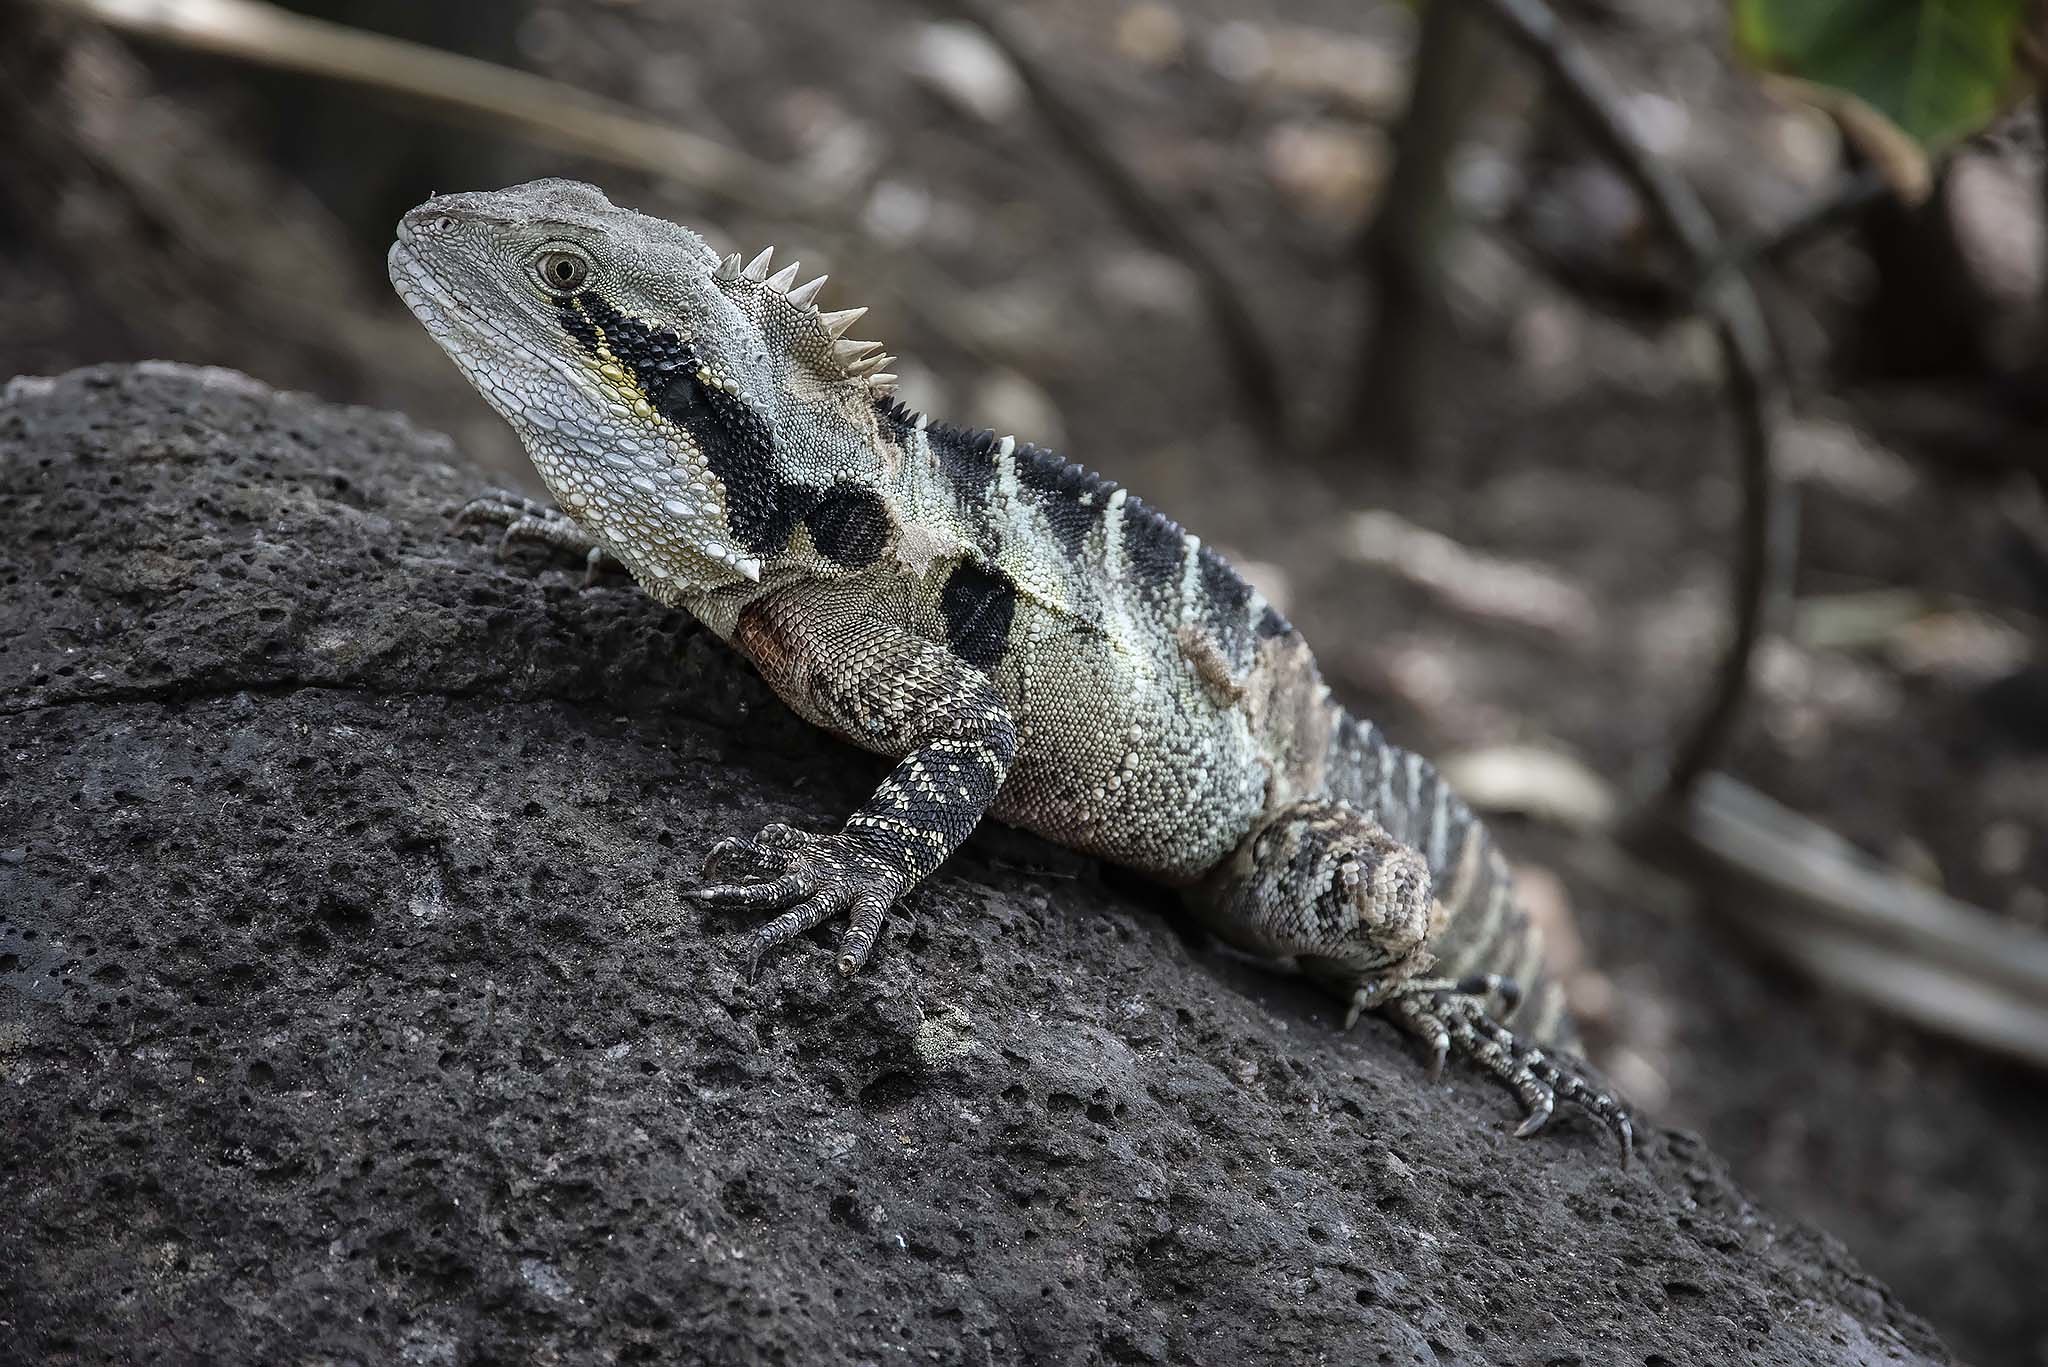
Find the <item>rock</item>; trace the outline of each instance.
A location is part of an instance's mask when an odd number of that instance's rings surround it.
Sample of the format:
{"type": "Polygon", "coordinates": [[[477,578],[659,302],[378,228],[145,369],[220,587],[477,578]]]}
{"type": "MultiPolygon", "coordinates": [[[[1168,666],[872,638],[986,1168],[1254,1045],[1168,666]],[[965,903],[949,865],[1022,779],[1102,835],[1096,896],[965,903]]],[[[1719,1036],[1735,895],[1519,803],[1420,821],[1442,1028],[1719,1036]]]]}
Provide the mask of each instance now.
{"type": "Polygon", "coordinates": [[[157,364],[101,368],[11,388],[0,404],[0,782],[0,1171],[0,1311],[10,1350],[33,1362],[834,1362],[1947,1363],[1945,1350],[1832,1240],[1760,1212],[1693,1138],[1650,1131],[1628,1171],[1582,1118],[1517,1143],[1509,1099],[1463,1069],[1433,1088],[1406,1047],[1377,1022],[1343,1037],[1318,998],[1189,940],[1165,899],[1020,835],[984,832],[919,896],[864,976],[837,977],[828,927],[745,981],[730,922],[679,899],[710,839],[776,819],[828,827],[868,790],[881,766],[804,728],[707,633],[621,584],[578,592],[572,572],[525,558],[506,566],[447,515],[479,483],[446,442],[391,416],[271,392],[237,375],[157,364]]]}

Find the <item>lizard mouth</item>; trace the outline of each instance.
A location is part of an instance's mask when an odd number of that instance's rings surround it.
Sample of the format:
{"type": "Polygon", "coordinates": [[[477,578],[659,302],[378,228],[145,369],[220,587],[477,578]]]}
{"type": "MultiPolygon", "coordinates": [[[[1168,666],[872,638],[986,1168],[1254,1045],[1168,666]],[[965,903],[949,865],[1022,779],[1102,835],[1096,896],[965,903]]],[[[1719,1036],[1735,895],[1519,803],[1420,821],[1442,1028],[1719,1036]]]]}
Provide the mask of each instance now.
{"type": "Polygon", "coordinates": [[[386,256],[389,277],[399,297],[438,341],[444,340],[457,329],[456,318],[469,312],[441,281],[408,241],[408,234],[402,229],[386,256]]]}

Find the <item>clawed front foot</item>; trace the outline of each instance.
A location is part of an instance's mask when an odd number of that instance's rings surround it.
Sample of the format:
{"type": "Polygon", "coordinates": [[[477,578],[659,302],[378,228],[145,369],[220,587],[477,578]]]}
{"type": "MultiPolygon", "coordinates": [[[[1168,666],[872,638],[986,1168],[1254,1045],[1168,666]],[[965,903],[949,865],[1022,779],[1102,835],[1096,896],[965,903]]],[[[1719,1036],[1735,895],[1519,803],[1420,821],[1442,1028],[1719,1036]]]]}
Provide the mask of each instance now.
{"type": "Polygon", "coordinates": [[[606,569],[621,567],[603,548],[595,543],[568,515],[554,507],[505,490],[493,490],[469,501],[454,515],[455,526],[480,523],[504,528],[497,547],[498,558],[504,559],[515,544],[535,543],[582,558],[586,567],[583,587],[589,588],[606,569]]]}
{"type": "Polygon", "coordinates": [[[1547,1124],[1560,1100],[1574,1103],[1593,1115],[1616,1139],[1625,1168],[1633,1151],[1633,1123],[1626,1108],[1612,1095],[1588,1080],[1573,1059],[1552,1056],[1521,1039],[1487,1012],[1487,999],[1499,996],[1510,1011],[1521,994],[1515,981],[1492,974],[1457,980],[1414,980],[1388,987],[1377,984],[1361,985],[1353,999],[1352,1020],[1363,1010],[1381,1010],[1405,1031],[1419,1038],[1430,1052],[1432,1081],[1452,1054],[1470,1059],[1517,1094],[1525,1113],[1516,1137],[1533,1136],[1547,1124]]]}
{"type": "Polygon", "coordinates": [[[703,904],[721,908],[775,910],[781,913],[755,929],[747,939],[751,980],[765,952],[844,912],[852,918],[841,943],[838,967],[842,974],[854,974],[866,962],[884,924],[889,907],[907,889],[909,880],[873,849],[847,834],[817,835],[777,823],[766,827],[756,839],[730,838],[719,841],[705,857],[704,875],[730,880],[703,885],[686,894],[703,904]]]}

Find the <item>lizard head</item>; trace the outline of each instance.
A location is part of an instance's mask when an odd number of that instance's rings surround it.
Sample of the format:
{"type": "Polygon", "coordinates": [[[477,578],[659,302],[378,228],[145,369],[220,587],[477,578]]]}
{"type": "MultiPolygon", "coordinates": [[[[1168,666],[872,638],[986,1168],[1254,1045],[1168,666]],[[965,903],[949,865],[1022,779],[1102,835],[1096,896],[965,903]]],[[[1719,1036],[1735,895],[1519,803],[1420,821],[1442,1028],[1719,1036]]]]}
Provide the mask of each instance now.
{"type": "Polygon", "coordinates": [[[565,180],[543,180],[499,191],[436,196],[404,215],[388,257],[390,276],[400,296],[493,407],[514,427],[557,502],[653,591],[701,591],[760,577],[763,557],[782,549],[804,502],[792,494],[876,474],[875,399],[893,384],[877,345],[842,339],[863,309],[821,314],[812,303],[824,278],[794,287],[796,265],[769,275],[769,251],[742,267],[738,253],[722,259],[694,231],[615,206],[593,187],[565,180]]]}

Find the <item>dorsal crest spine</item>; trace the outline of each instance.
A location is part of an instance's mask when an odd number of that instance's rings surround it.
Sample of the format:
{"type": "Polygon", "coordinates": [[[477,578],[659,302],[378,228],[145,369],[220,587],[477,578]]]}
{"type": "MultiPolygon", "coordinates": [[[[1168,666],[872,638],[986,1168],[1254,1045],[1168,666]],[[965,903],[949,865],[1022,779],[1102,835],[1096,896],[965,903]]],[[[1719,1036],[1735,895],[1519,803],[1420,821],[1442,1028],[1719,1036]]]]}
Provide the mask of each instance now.
{"type": "Polygon", "coordinates": [[[864,306],[827,312],[819,309],[817,299],[829,277],[822,274],[801,285],[794,284],[800,264],[794,261],[773,274],[768,273],[774,250],[770,246],[742,268],[738,252],[723,259],[713,273],[713,280],[730,295],[738,296],[742,291],[754,291],[765,319],[770,309],[800,332],[812,334],[791,350],[809,359],[829,379],[860,383],[876,397],[892,393],[899,377],[886,369],[895,358],[885,353],[881,343],[847,338],[844,333],[868,311],[864,306]]]}

